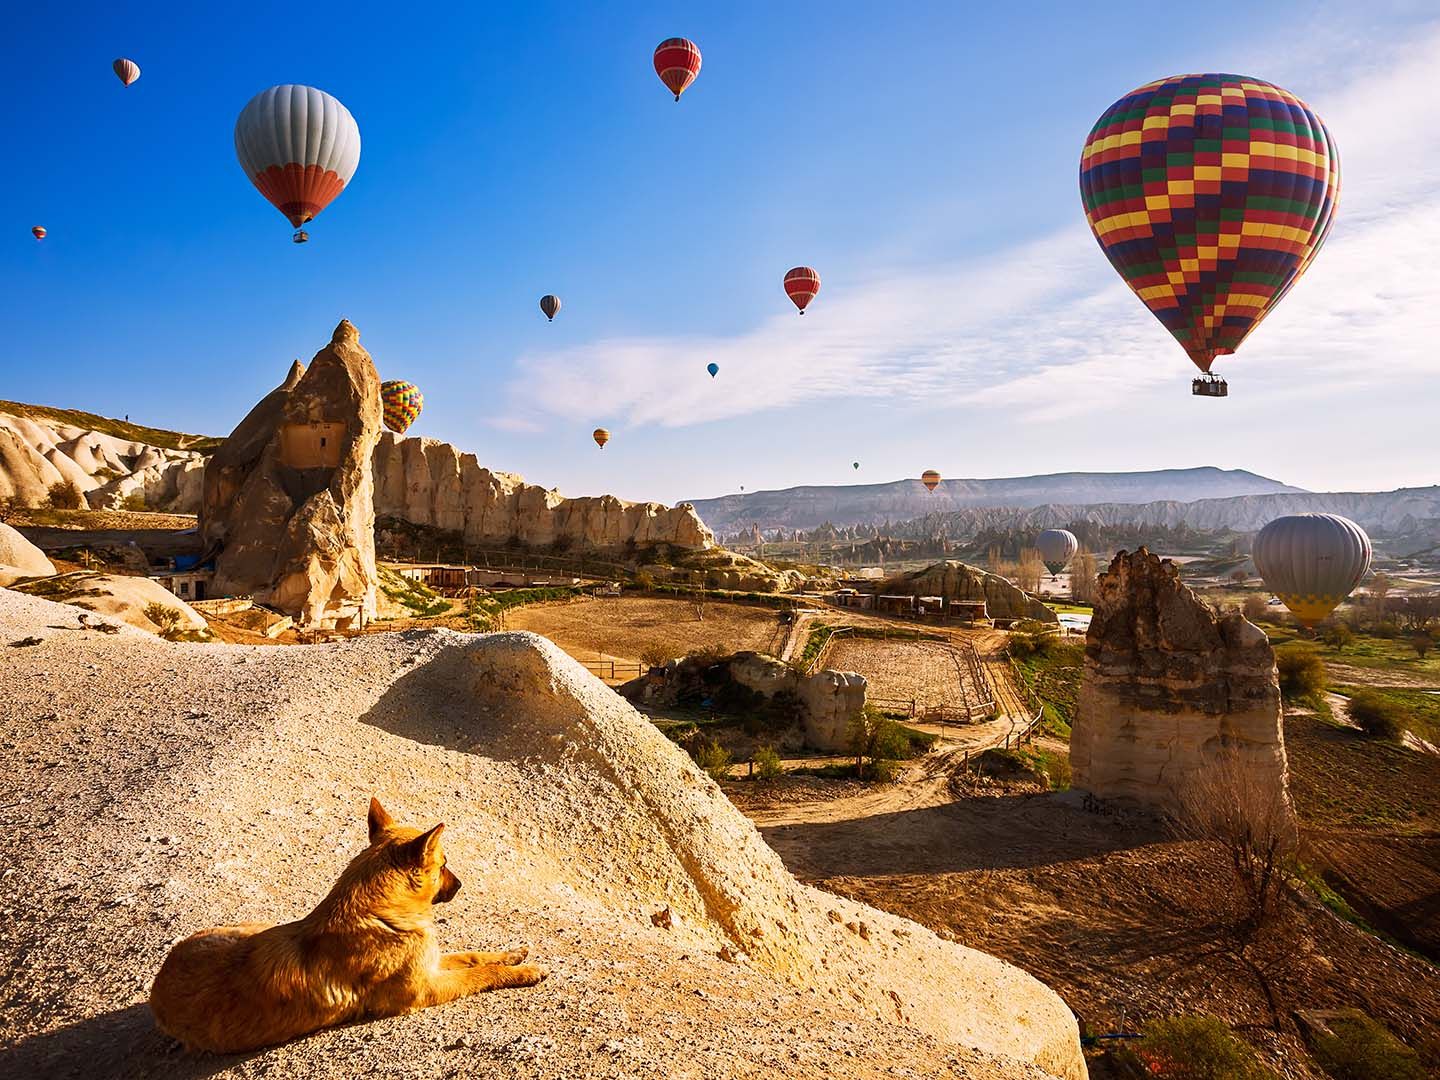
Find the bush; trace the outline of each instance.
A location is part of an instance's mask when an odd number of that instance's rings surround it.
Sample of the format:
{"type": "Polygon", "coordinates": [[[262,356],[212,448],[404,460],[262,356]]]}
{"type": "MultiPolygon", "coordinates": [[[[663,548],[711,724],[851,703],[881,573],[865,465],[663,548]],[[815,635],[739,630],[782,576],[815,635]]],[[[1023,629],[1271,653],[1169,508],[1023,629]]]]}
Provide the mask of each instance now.
{"type": "Polygon", "coordinates": [[[181,618],[181,612],[175,608],[159,602],[151,602],[146,605],[143,613],[147,619],[158,627],[161,635],[168,637],[174,632],[181,618]]]}
{"type": "Polygon", "coordinates": [[[1371,690],[1362,690],[1355,693],[1349,701],[1348,710],[1351,717],[1365,733],[1372,736],[1399,741],[1406,729],[1406,711],[1400,703],[1377,691],[1371,690]]]}
{"type": "Polygon", "coordinates": [[[1324,687],[1326,680],[1326,670],[1317,650],[1309,644],[1295,644],[1275,649],[1280,688],[1284,697],[1290,700],[1302,699],[1318,694],[1324,687]]]}
{"type": "Polygon", "coordinates": [[[1253,623],[1269,617],[1268,605],[1263,595],[1257,594],[1251,594],[1246,596],[1242,603],[1241,610],[1244,618],[1253,623]]]}
{"type": "Polygon", "coordinates": [[[1396,1038],[1384,1025],[1361,1013],[1357,1012],[1329,1022],[1330,1031],[1315,1038],[1312,1049],[1316,1061],[1334,1080],[1423,1080],[1428,1075],[1416,1052],[1396,1038]]]}
{"type": "Polygon", "coordinates": [[[1383,639],[1393,639],[1399,635],[1400,631],[1399,625],[1395,620],[1387,618],[1382,620],[1375,626],[1374,631],[1375,635],[1383,639]]]}
{"type": "Polygon", "coordinates": [[[1277,1075],[1261,1062],[1253,1049],[1236,1035],[1227,1024],[1213,1017],[1193,1016],[1157,1020],[1144,1025],[1144,1037],[1136,1046],[1134,1052],[1151,1075],[1167,1080],[1274,1080],[1277,1075]]]}
{"type": "Polygon", "coordinates": [[[1326,628],[1323,634],[1323,641],[1338,652],[1342,652],[1344,648],[1353,643],[1354,639],[1354,634],[1350,627],[1342,622],[1336,622],[1326,628]]]}
{"type": "Polygon", "coordinates": [[[79,510],[87,504],[82,491],[73,481],[67,482],[62,481],[51,485],[47,490],[46,506],[52,509],[63,510],[79,510]]]}
{"type": "Polygon", "coordinates": [[[659,668],[663,668],[673,657],[669,656],[667,650],[661,645],[648,645],[642,651],[639,658],[641,666],[647,670],[659,668]]]}
{"type": "Polygon", "coordinates": [[[697,765],[714,779],[718,781],[727,778],[732,760],[731,754],[714,739],[702,741],[695,749],[693,756],[697,765]]]}
{"type": "Polygon", "coordinates": [[[1428,632],[1423,631],[1414,635],[1411,639],[1411,643],[1419,658],[1424,659],[1433,644],[1433,640],[1428,632]]]}
{"type": "Polygon", "coordinates": [[[780,755],[773,746],[766,745],[758,748],[753,755],[754,768],[756,777],[762,780],[771,780],[779,777],[783,772],[780,755]]]}

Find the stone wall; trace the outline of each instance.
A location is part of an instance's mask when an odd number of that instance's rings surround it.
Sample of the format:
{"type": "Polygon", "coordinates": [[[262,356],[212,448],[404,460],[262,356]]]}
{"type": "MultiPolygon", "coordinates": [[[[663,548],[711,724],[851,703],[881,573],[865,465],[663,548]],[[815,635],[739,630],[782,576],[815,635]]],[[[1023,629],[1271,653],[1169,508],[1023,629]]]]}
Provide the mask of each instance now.
{"type": "Polygon", "coordinates": [[[1120,552],[1098,582],[1094,614],[1087,636],[1083,677],[1072,731],[1070,755],[1074,787],[1104,798],[1119,798],[1160,810],[1174,809],[1183,787],[1224,757],[1233,759],[1245,782],[1283,790],[1287,781],[1281,703],[1274,655],[1265,633],[1234,612],[1218,616],[1179,579],[1177,567],[1142,548],[1133,553],[1120,552]]]}

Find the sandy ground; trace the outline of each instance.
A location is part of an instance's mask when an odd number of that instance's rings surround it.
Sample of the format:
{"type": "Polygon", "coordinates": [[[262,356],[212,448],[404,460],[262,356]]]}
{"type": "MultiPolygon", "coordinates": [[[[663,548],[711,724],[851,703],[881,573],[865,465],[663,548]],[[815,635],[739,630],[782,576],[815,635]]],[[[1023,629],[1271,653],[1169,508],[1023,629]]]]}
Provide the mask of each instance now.
{"type": "Polygon", "coordinates": [[[582,661],[605,657],[633,663],[648,649],[656,649],[671,657],[683,656],[694,650],[712,648],[727,653],[745,650],[767,651],[777,637],[778,619],[775,609],[747,605],[706,602],[703,619],[696,616],[694,605],[685,600],[646,597],[594,598],[571,603],[529,606],[507,613],[506,629],[534,631],[550,638],[569,654],[582,661]]]}
{"type": "Polygon", "coordinates": [[[841,635],[826,656],[826,666],[838,670],[858,672],[867,679],[867,698],[914,702],[919,713],[934,707],[955,707],[968,698],[978,700],[977,688],[962,684],[961,674],[946,647],[938,642],[884,640],[841,635]]]}
{"type": "Polygon", "coordinates": [[[218,1076],[555,1077],[943,1076],[1019,1080],[1044,1074],[928,1035],[907,1022],[966,1023],[990,1009],[1008,1039],[1051,1038],[1015,982],[966,999],[959,954],[915,925],[793,883],[714,787],[628,707],[573,667],[534,667],[545,645],[524,635],[394,634],[295,649],[171,644],[123,627],[113,636],[80,629],[73,609],[0,590],[0,856],[7,880],[0,915],[0,960],[10,974],[0,1009],[4,1075],[193,1078],[218,1076]],[[364,804],[375,792],[405,821],[447,821],[447,855],[466,885],[441,916],[442,944],[453,949],[527,945],[552,976],[538,988],[482,995],[414,1015],[330,1031],[248,1057],[186,1055],[154,1030],[145,1002],[148,983],[172,941],[205,926],[244,920],[290,920],[309,910],[364,841],[364,804]],[[596,703],[578,727],[563,719],[567,693],[596,703]],[[884,1008],[863,1004],[900,972],[912,973],[884,1008]],[[653,926],[650,916],[668,902],[675,928],[653,926]],[[466,641],[497,641],[488,653],[471,653],[466,641]]]}

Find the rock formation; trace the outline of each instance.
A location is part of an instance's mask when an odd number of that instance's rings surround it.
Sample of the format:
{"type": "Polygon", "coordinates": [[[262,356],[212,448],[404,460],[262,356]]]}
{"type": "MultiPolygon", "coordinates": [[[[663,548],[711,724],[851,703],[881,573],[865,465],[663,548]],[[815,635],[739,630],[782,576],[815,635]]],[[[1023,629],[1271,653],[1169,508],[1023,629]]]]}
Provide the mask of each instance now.
{"type": "Polygon", "coordinates": [[[1234,612],[1218,616],[1180,580],[1177,567],[1142,548],[1132,553],[1120,552],[1098,582],[1094,613],[1087,637],[1083,678],[1072,732],[1070,756],[1074,787],[1104,798],[1122,798],[1161,810],[1175,808],[1178,792],[1223,756],[1232,758],[1245,782],[1283,790],[1287,780],[1281,705],[1274,655],[1265,633],[1234,612]]]}
{"type": "Polygon", "coordinates": [[[18,585],[16,590],[105,615],[151,633],[160,633],[167,630],[190,631],[205,631],[208,623],[193,608],[152,579],[126,575],[112,575],[88,571],[79,571],[18,585]],[[156,613],[151,605],[157,605],[173,613],[173,622],[167,619],[158,622],[150,617],[156,613]]]}
{"type": "Polygon", "coordinates": [[[12,498],[24,506],[44,506],[51,485],[73,483],[83,494],[92,509],[116,509],[134,495],[142,495],[147,509],[193,514],[200,507],[204,454],[183,448],[183,444],[199,441],[199,437],[151,431],[150,437],[166,436],[180,447],[164,447],[85,426],[89,422],[123,432],[144,430],[122,422],[82,413],[5,403],[0,405],[0,498],[12,498]]]}
{"type": "Polygon", "coordinates": [[[375,618],[377,575],[374,556],[374,516],[371,462],[381,423],[379,379],[370,356],[360,344],[358,331],[347,321],[340,322],[329,345],[316,354],[307,371],[296,361],[284,382],[257,404],[215,453],[206,471],[200,527],[203,541],[215,559],[214,595],[246,594],[295,618],[298,625],[354,626],[375,618]]]}
{"type": "Polygon", "coordinates": [[[73,611],[0,590],[0,642],[38,636],[39,646],[8,651],[0,671],[0,775],[28,798],[25,820],[46,823],[43,844],[32,829],[0,830],[0,858],[26,885],[6,898],[11,926],[22,928],[27,977],[0,999],[8,1075],[193,1078],[197,1063],[158,1035],[144,1002],[146,986],[175,937],[209,925],[294,919],[308,910],[365,842],[364,809],[374,794],[407,823],[446,822],[446,853],[466,886],[441,911],[446,948],[527,946],[553,973],[543,985],[321,1033],[252,1055],[241,1067],[278,1076],[349,1076],[404,1067],[419,1077],[477,1070],[498,1076],[832,1076],[846,1080],[886,1075],[1004,1078],[1085,1076],[1076,1020],[1058,996],[1024,971],[896,916],[799,883],[720,789],[646,719],[550,642],[533,634],[393,633],[304,648],[182,648],[133,632],[78,635],[73,611]],[[98,668],[105,693],[84,692],[98,668]]]}
{"type": "Polygon", "coordinates": [[[867,684],[865,678],[857,673],[825,670],[806,676],[779,660],[751,651],[745,651],[721,658],[695,656],[677,659],[618,688],[618,692],[629,700],[652,704],[710,697],[724,706],[728,700],[740,712],[747,705],[761,706],[787,694],[795,704],[795,720],[803,730],[803,745],[824,752],[845,752],[848,748],[847,735],[848,723],[864,708],[867,684]],[[736,702],[735,686],[750,692],[751,702],[736,702]]]}
{"type": "Polygon", "coordinates": [[[925,596],[941,596],[947,606],[951,600],[970,601],[985,600],[989,617],[999,620],[1028,619],[1048,623],[1058,623],[1058,617],[1048,606],[1018,588],[1005,578],[958,561],[946,560],[917,571],[898,575],[885,580],[877,588],[878,594],[925,596]]]}
{"type": "Polygon", "coordinates": [[[412,523],[461,533],[469,544],[501,546],[515,538],[529,546],[547,546],[557,541],[570,542],[577,548],[621,550],[632,543],[639,546],[666,544],[683,549],[711,548],[715,538],[686,503],[671,509],[657,503],[630,503],[612,496],[565,498],[555,490],[525,483],[521,476],[481,468],[475,455],[433,438],[401,438],[384,431],[374,452],[375,510],[377,517],[394,516],[412,523]]]}
{"type": "Polygon", "coordinates": [[[47,556],[42,551],[9,525],[0,522],[0,586],[8,585],[19,578],[47,576],[56,573],[55,568],[47,556]]]}

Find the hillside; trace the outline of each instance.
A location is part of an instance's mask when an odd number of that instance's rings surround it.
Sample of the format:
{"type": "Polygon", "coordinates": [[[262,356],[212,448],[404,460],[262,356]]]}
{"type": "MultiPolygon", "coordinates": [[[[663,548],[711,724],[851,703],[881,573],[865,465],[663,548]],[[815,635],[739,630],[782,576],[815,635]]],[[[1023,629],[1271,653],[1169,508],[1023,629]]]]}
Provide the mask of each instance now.
{"type": "Polygon", "coordinates": [[[719,535],[731,534],[757,523],[760,529],[810,529],[827,522],[841,527],[903,521],[931,514],[986,507],[1032,508],[1050,504],[1146,503],[1163,500],[1182,502],[1207,499],[1302,491],[1247,471],[1203,467],[1123,473],[1062,473],[999,479],[946,479],[932,494],[916,479],[869,485],[808,486],[723,496],[715,499],[690,500],[704,522],[719,535]]]}
{"type": "Polygon", "coordinates": [[[195,451],[204,455],[214,451],[223,440],[218,437],[187,434],[146,426],[83,411],[0,400],[0,413],[44,422],[50,424],[82,429],[108,435],[126,442],[140,443],[164,449],[195,451]]]}
{"type": "Polygon", "coordinates": [[[0,640],[9,645],[0,683],[0,855],[15,881],[0,928],[0,954],[23,957],[23,973],[0,1003],[0,1049],[13,1075],[107,1077],[285,1076],[728,1077],[771,1075],[991,1077],[1000,1080],[1083,1079],[1076,1021],[1059,997],[1019,969],[934,935],[914,923],[799,884],[713,782],[651,724],[546,640],[530,634],[389,633],[331,645],[286,648],[176,645],[124,627],[109,635],[80,628],[77,609],[0,590],[0,640]],[[145,1003],[149,982],[173,940],[204,927],[250,920],[288,920],[309,911],[365,840],[364,808],[373,793],[407,823],[445,822],[448,863],[466,885],[439,914],[442,944],[450,949],[526,946],[551,977],[537,988],[487,994],[409,1016],[337,1029],[243,1058],[191,1058],[157,1034],[145,1003]]]}
{"type": "Polygon", "coordinates": [[[977,508],[934,514],[891,525],[890,534],[902,538],[924,538],[942,534],[960,540],[987,529],[1035,529],[1065,526],[1080,520],[1102,526],[1143,525],[1173,527],[1183,526],[1202,531],[1229,530],[1252,533],[1279,515],[1309,512],[1326,512],[1344,515],[1378,534],[1440,541],[1440,486],[1380,492],[1254,494],[1229,498],[1137,503],[1054,504],[1025,508],[977,508]]]}

